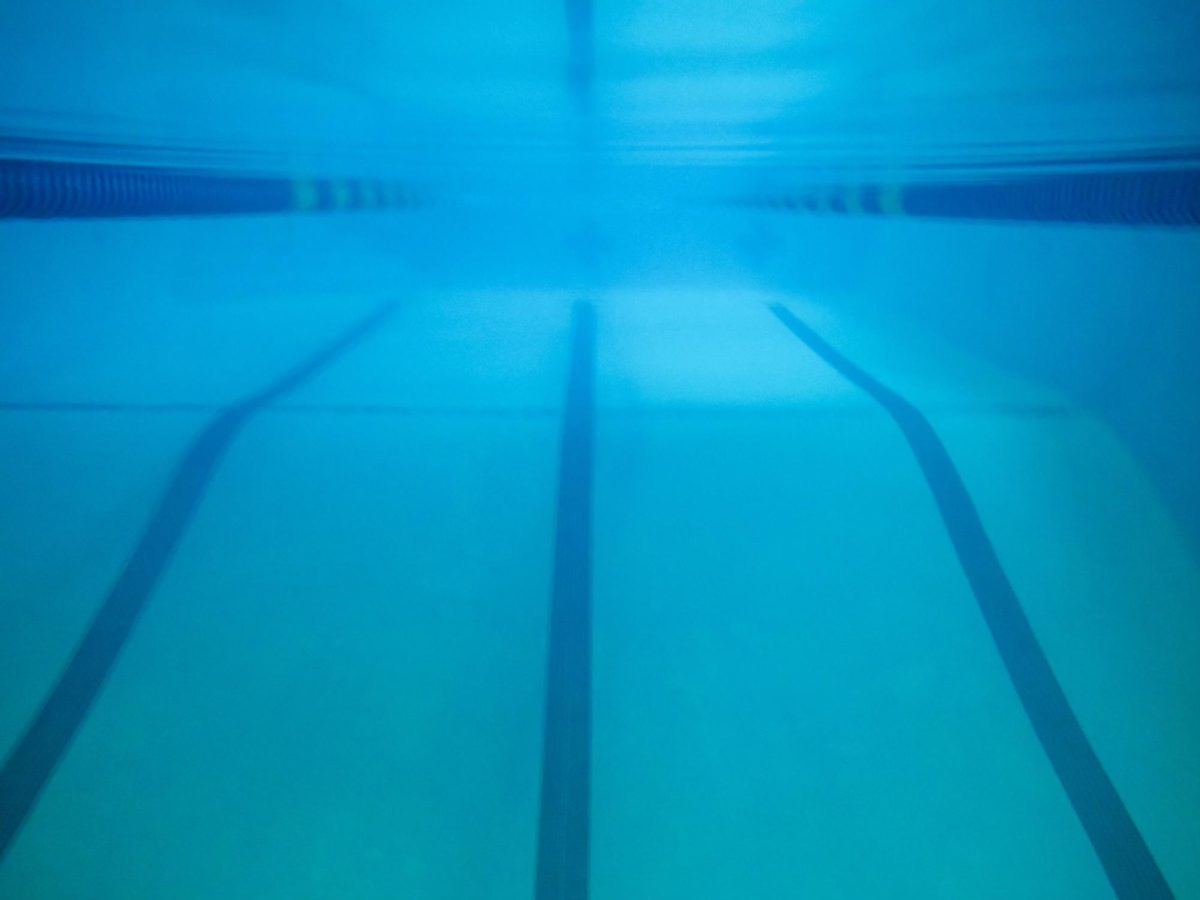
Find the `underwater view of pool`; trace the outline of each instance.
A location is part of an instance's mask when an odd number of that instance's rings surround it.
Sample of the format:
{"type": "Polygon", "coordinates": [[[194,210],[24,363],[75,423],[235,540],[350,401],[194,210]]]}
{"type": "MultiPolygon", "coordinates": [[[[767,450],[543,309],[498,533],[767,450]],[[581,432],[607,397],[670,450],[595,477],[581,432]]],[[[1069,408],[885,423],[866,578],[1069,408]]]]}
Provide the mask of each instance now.
{"type": "Polygon", "coordinates": [[[160,3],[8,0],[0,12],[0,899],[384,898],[535,900],[1200,898],[1200,5],[1190,2],[750,0],[578,0],[397,4],[375,1],[170,0],[160,3]]]}

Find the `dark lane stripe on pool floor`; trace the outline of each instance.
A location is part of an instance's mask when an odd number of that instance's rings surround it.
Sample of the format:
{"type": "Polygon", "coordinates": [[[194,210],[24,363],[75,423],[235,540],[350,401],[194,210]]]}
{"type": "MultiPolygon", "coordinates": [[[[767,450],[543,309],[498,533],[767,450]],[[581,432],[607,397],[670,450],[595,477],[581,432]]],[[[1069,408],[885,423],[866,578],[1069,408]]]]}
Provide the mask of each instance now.
{"type": "Polygon", "coordinates": [[[0,859],[5,854],[100,692],[138,618],[201,501],[211,477],[234,438],[252,416],[305,381],[382,324],[395,308],[390,304],[376,310],[267,387],[223,411],[202,430],[185,453],[138,542],[59,679],[0,771],[0,859]]]}
{"type": "Polygon", "coordinates": [[[573,312],[571,361],[563,422],[556,520],[556,535],[547,660],[544,734],[535,891],[536,900],[584,900],[588,896],[591,709],[591,552],[594,408],[595,313],[590,304],[578,303],[573,312]]]}
{"type": "Polygon", "coordinates": [[[1159,900],[1173,896],[1163,874],[1080,725],[1044,653],[990,541],[962,478],[936,432],[918,409],[850,361],[780,303],[769,308],[790,331],[833,368],[879,403],[901,429],[933,494],[954,549],[1028,719],[1093,846],[1117,896],[1123,900],[1159,900]]]}

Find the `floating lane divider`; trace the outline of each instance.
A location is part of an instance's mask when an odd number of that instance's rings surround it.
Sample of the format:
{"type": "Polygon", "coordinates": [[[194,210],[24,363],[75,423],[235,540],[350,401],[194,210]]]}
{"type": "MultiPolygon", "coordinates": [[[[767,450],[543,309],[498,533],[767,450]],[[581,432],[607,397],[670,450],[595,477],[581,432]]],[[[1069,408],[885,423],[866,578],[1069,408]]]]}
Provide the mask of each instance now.
{"type": "Polygon", "coordinates": [[[1194,228],[1200,226],[1200,165],[1185,168],[1057,172],[1033,174],[998,174],[985,179],[827,185],[750,198],[739,205],[787,212],[1010,221],[1080,223],[1194,228]]]}
{"type": "Polygon", "coordinates": [[[587,900],[589,877],[591,697],[591,562],[594,419],[595,313],[590,303],[580,302],[573,311],[572,347],[561,443],[546,678],[545,713],[535,888],[535,900],[587,900]]]}
{"type": "Polygon", "coordinates": [[[409,187],[392,181],[355,178],[343,179],[317,179],[255,176],[165,167],[0,159],[0,218],[41,219],[211,215],[261,213],[309,213],[339,211],[394,209],[425,205],[425,201],[409,187]]]}
{"type": "Polygon", "coordinates": [[[1011,682],[1042,747],[1120,900],[1168,900],[1174,896],[1148,847],[1083,730],[1035,634],[994,549],[966,487],[949,454],[929,422],[918,409],[844,356],[780,303],[769,307],[778,319],[815,354],[878,403],[899,426],[929,486],[957,556],[1011,682]]]}
{"type": "Polygon", "coordinates": [[[230,445],[251,417],[295,389],[383,324],[396,308],[390,303],[371,313],[265,388],[220,412],[196,437],[177,466],[142,535],[59,678],[33,720],[0,769],[0,855],[2,859],[92,707],[204,495],[211,478],[230,445]]]}

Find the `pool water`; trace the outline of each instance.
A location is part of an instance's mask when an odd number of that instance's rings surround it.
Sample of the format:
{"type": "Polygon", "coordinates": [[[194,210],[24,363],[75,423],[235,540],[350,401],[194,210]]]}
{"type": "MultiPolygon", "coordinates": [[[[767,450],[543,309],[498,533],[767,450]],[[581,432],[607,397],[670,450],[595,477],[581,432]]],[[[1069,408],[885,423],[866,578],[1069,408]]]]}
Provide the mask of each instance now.
{"type": "Polygon", "coordinates": [[[0,119],[0,701],[0,898],[169,898],[1104,898],[1200,897],[1200,362],[1200,152],[1196,9],[1166,0],[1116,9],[918,2],[875,11],[857,3],[589,3],[403,10],[364,1],[337,7],[234,2],[168,5],[157,19],[129,4],[8,5],[0,43],[11,61],[0,119]]]}

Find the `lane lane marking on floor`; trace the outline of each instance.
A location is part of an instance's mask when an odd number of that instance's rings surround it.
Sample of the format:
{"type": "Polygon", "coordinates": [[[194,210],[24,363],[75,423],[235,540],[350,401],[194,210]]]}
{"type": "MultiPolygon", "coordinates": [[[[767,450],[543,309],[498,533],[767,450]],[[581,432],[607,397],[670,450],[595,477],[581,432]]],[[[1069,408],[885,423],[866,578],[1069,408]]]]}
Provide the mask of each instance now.
{"type": "Polygon", "coordinates": [[[594,394],[596,329],[594,308],[583,301],[573,308],[572,349],[562,431],[546,679],[545,718],[535,886],[535,900],[587,900],[589,873],[590,762],[591,740],[591,582],[593,467],[595,409],[594,394]]]}
{"type": "Polygon", "coordinates": [[[0,771],[0,860],[4,856],[95,702],[143,610],[203,498],[212,477],[233,440],[251,417],[299,386],[383,324],[396,308],[390,304],[377,309],[266,387],[220,412],[196,437],[182,457],[136,545],[62,673],[0,771]]]}
{"type": "Polygon", "coordinates": [[[946,448],[922,412],[843,355],[783,305],[776,303],[768,307],[784,326],[835,370],[874,399],[899,426],[930,488],[959,561],[1011,681],[1035,733],[1097,855],[1118,898],[1122,900],[1159,900],[1174,897],[1150,850],[1082,728],[1036,636],[1004,570],[967,489],[946,448]]]}

